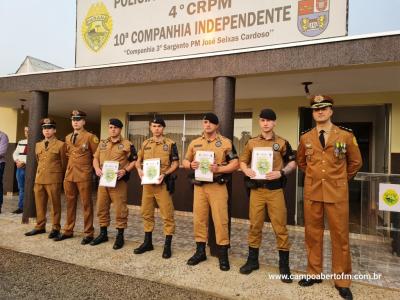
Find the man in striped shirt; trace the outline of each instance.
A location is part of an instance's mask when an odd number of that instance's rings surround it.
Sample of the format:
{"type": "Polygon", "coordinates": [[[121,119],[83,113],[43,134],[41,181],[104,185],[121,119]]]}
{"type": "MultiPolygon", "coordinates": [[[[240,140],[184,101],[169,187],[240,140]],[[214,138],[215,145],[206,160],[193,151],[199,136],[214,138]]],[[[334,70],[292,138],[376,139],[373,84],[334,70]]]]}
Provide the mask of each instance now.
{"type": "Polygon", "coordinates": [[[16,177],[18,185],[19,195],[18,208],[12,213],[19,214],[23,212],[24,191],[25,177],[25,172],[26,162],[28,147],[28,134],[29,128],[24,126],[24,131],[25,139],[19,141],[15,150],[13,154],[13,159],[15,163],[17,168],[16,173],[16,177]]]}

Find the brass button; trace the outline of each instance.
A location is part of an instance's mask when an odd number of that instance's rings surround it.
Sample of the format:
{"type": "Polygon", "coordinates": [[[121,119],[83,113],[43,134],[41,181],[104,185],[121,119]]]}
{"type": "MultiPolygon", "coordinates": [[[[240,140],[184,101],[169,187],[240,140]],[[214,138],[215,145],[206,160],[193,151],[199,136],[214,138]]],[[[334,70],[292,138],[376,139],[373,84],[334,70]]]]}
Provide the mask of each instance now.
{"type": "Polygon", "coordinates": [[[322,181],[325,181],[325,179],[322,179],[322,181]]]}
{"type": "Polygon", "coordinates": [[[324,168],[322,171],[323,172],[325,172],[324,168]]]}

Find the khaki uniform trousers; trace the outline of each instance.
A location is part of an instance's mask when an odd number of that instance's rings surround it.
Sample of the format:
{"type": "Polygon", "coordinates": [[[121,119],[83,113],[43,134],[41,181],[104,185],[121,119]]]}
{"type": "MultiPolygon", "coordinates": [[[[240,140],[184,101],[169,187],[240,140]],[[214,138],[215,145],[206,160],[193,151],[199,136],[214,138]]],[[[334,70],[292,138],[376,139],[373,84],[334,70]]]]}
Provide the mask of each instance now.
{"type": "Polygon", "coordinates": [[[152,232],[154,229],[155,221],[154,216],[155,204],[154,199],[159,207],[161,216],[164,222],[163,225],[163,230],[165,235],[173,235],[175,232],[174,209],[172,198],[170,194],[167,190],[166,184],[162,183],[157,185],[156,184],[148,185],[143,186],[142,202],[141,207],[141,212],[144,222],[144,232],[152,232]]]}
{"type": "Polygon", "coordinates": [[[66,201],[67,213],[67,217],[66,222],[64,226],[64,234],[69,236],[73,234],[73,230],[75,225],[78,195],[79,194],[81,201],[83,210],[84,220],[84,234],[88,237],[92,237],[94,233],[93,220],[93,204],[91,198],[92,181],[88,181],[78,182],[64,181],[64,189],[66,201]]]}
{"type": "MultiPolygon", "coordinates": [[[[323,269],[323,248],[324,226],[324,211],[327,215],[332,246],[332,270],[334,274],[351,274],[352,271],[349,244],[349,206],[347,201],[336,203],[327,203],[309,200],[304,200],[304,207],[305,233],[305,241],[308,258],[308,263],[307,272],[310,274],[321,274],[323,269]]],[[[342,287],[350,287],[351,280],[335,280],[335,285],[342,287]]]]}
{"type": "Polygon", "coordinates": [[[116,224],[116,228],[127,228],[128,211],[127,204],[127,183],[122,180],[116,182],[117,183],[115,188],[111,188],[99,186],[98,188],[97,203],[97,214],[99,221],[100,227],[108,227],[110,224],[110,206],[112,202],[115,210],[116,224]]]}
{"type": "Polygon", "coordinates": [[[258,188],[256,189],[252,189],[250,193],[250,203],[249,212],[250,226],[248,240],[249,246],[253,248],[259,248],[262,240],[262,233],[265,217],[265,207],[267,204],[268,214],[276,237],[277,247],[278,250],[289,251],[290,247],[288,236],[287,223],[287,211],[283,191],[282,189],[272,190],[264,188],[258,188]]]}
{"type": "Polygon", "coordinates": [[[215,228],[216,242],[219,245],[230,245],[228,225],[228,192],[225,184],[221,185],[217,183],[208,183],[201,186],[194,185],[194,192],[193,218],[194,226],[194,234],[196,242],[207,242],[208,238],[208,231],[209,211],[210,207],[215,228]]]}
{"type": "Polygon", "coordinates": [[[37,225],[36,223],[35,229],[39,230],[45,229],[46,224],[46,220],[47,206],[48,200],[50,200],[51,206],[52,230],[60,230],[61,212],[61,195],[62,183],[46,184],[36,184],[35,182],[34,189],[36,212],[37,217],[36,218],[37,225]]]}

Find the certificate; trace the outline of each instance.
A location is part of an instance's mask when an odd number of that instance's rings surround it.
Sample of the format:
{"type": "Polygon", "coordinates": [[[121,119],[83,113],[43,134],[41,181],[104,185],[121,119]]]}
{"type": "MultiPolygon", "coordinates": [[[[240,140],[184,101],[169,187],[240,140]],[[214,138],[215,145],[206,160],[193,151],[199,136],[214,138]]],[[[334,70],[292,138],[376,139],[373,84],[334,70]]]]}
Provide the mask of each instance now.
{"type": "Polygon", "coordinates": [[[195,161],[199,162],[199,168],[195,170],[195,179],[199,181],[213,182],[213,174],[214,173],[209,170],[210,165],[214,163],[214,152],[212,151],[196,151],[195,160],[195,161]]]}
{"type": "Polygon", "coordinates": [[[273,163],[273,151],[271,147],[254,147],[252,153],[251,168],[256,174],[257,175],[251,179],[266,179],[266,174],[272,171],[273,163]]]}
{"type": "Polygon", "coordinates": [[[101,176],[99,184],[100,186],[109,187],[116,187],[118,168],[119,170],[119,162],[117,161],[105,161],[103,164],[102,171],[103,175],[101,176]]]}
{"type": "Polygon", "coordinates": [[[141,183],[142,185],[147,184],[159,184],[160,170],[160,160],[161,159],[158,158],[154,159],[147,159],[143,161],[143,171],[144,175],[143,175],[141,183]]]}

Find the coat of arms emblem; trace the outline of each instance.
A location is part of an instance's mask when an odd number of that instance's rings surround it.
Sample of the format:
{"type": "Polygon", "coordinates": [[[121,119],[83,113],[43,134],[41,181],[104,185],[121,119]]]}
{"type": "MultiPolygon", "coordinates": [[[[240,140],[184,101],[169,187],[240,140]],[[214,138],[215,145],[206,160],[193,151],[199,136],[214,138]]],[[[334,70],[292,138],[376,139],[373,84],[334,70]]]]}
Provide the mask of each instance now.
{"type": "Polygon", "coordinates": [[[329,10],[330,0],[299,0],[298,3],[298,28],[300,32],[304,35],[308,37],[315,37],[323,33],[326,29],[329,23],[329,10]]]}
{"type": "Polygon", "coordinates": [[[106,7],[101,1],[92,5],[91,6],[82,24],[82,36],[86,44],[89,48],[95,52],[98,52],[108,41],[112,31],[112,19],[106,7]]]}

